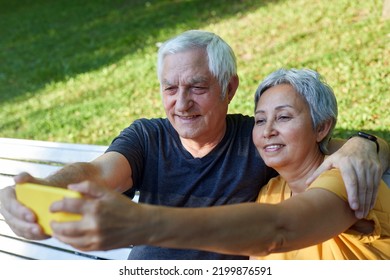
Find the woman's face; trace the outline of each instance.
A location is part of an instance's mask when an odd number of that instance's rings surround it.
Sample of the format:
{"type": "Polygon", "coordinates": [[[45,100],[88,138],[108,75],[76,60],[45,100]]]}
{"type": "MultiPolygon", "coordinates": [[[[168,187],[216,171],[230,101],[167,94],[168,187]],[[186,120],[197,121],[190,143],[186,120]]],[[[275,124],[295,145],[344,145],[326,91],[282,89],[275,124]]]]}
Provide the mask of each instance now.
{"type": "Polygon", "coordinates": [[[277,170],[283,168],[295,168],[310,158],[311,154],[318,154],[317,136],[312,127],[311,117],[308,104],[305,101],[295,90],[290,84],[282,84],[270,88],[263,93],[258,102],[255,112],[255,125],[253,131],[253,140],[257,149],[267,165],[277,170]]]}

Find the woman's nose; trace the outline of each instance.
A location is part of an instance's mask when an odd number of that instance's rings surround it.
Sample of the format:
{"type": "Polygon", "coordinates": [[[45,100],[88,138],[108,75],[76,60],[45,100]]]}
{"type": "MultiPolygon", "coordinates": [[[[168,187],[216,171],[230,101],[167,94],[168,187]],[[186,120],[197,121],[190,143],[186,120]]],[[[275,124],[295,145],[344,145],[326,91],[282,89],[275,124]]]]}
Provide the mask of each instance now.
{"type": "Polygon", "coordinates": [[[275,127],[274,126],[274,122],[272,121],[267,121],[265,125],[264,124],[263,137],[266,138],[270,138],[270,137],[275,135],[276,133],[275,127]]]}

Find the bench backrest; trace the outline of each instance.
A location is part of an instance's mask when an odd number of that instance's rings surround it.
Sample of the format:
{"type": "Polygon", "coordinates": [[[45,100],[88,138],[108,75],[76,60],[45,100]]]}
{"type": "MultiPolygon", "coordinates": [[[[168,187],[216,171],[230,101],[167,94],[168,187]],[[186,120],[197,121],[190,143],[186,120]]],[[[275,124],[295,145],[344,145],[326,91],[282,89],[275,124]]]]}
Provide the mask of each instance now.
{"type": "MultiPolygon", "coordinates": [[[[4,138],[0,138],[0,189],[13,184],[13,176],[21,172],[28,172],[32,175],[38,177],[45,177],[51,174],[66,164],[74,162],[87,162],[92,160],[103,154],[107,147],[98,145],[76,144],[31,140],[4,138]]],[[[0,215],[0,258],[46,259],[126,259],[131,249],[127,248],[120,249],[103,252],[99,251],[85,253],[77,250],[52,238],[42,241],[32,241],[21,238],[15,235],[8,226],[0,215]]]]}

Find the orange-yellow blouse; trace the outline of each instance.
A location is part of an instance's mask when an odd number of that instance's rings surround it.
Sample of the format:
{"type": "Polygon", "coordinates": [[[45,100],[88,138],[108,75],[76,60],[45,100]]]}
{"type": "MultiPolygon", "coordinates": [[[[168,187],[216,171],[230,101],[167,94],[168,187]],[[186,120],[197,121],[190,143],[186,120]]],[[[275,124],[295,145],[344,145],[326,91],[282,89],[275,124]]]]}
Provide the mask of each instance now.
{"type": "MultiPolygon", "coordinates": [[[[390,188],[386,185],[384,181],[381,181],[375,206],[369,213],[366,219],[374,222],[375,226],[373,232],[369,234],[363,234],[350,229],[343,233],[320,244],[297,250],[284,253],[276,253],[261,257],[252,257],[252,259],[281,260],[349,260],[386,259],[390,259],[390,188]]],[[[291,190],[284,179],[279,176],[270,181],[261,191],[256,202],[276,204],[291,197],[291,190]]],[[[323,173],[313,182],[309,188],[322,188],[334,193],[347,202],[347,195],[344,183],[338,169],[333,169],[323,173]]]]}

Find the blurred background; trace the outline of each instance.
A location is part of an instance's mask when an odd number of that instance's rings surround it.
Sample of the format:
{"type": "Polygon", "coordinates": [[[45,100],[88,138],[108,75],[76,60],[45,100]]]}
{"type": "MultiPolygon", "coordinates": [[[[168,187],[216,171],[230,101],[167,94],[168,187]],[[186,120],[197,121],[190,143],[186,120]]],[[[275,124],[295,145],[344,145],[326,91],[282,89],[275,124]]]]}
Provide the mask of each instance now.
{"type": "Polygon", "coordinates": [[[258,84],[266,75],[280,67],[311,68],[321,73],[334,90],[339,102],[339,119],[334,136],[346,138],[357,130],[366,130],[390,141],[390,19],[386,16],[384,3],[389,0],[273,0],[209,1],[189,0],[160,1],[126,0],[86,0],[82,1],[66,0],[24,0],[10,1],[0,0],[0,137],[21,138],[64,142],[108,145],[115,136],[137,118],[164,117],[156,74],[156,54],[160,43],[188,29],[200,29],[215,32],[227,41],[233,48],[237,57],[240,86],[230,108],[230,113],[253,114],[253,94],[258,84]]]}

